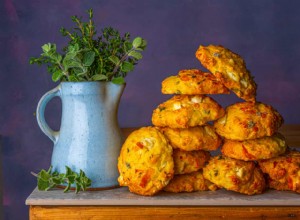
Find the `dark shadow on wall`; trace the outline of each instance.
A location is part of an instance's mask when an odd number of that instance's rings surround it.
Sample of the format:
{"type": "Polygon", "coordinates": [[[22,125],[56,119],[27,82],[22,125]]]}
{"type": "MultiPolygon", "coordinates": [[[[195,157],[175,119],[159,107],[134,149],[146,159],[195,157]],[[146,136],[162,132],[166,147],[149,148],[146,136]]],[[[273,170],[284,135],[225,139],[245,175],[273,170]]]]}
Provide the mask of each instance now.
{"type": "MultiPolygon", "coordinates": [[[[36,185],[36,179],[29,173],[37,162],[28,157],[24,159],[24,151],[21,150],[21,139],[18,135],[13,136],[3,135],[2,138],[2,150],[1,158],[3,166],[2,167],[2,182],[3,188],[2,192],[3,200],[3,220],[19,220],[28,219],[28,206],[25,205],[25,201],[28,196],[32,191],[36,185]],[[23,159],[29,165],[24,167],[23,159]],[[8,176],[11,178],[4,178],[8,176]]],[[[38,169],[33,171],[37,172],[39,168],[35,168],[38,169]]],[[[35,153],[33,151],[32,155],[35,153]]]]}

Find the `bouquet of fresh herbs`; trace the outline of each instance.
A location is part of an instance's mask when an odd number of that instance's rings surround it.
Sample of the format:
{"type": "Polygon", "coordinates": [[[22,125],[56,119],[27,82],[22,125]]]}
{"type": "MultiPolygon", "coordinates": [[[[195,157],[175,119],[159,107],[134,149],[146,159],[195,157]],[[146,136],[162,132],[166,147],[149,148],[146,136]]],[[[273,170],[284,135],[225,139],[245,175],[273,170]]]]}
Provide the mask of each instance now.
{"type": "Polygon", "coordinates": [[[117,84],[121,84],[125,83],[124,77],[130,72],[142,57],[141,51],[143,51],[146,47],[147,43],[142,37],[136,37],[132,42],[130,39],[130,34],[126,33],[122,37],[117,30],[110,27],[104,28],[101,35],[96,38],[95,35],[97,34],[93,20],[93,12],[91,8],[88,12],[89,16],[89,22],[83,22],[82,19],[76,16],[72,16],[72,21],[78,26],[71,31],[61,28],[62,35],[70,38],[68,45],[64,48],[62,54],[58,52],[55,44],[49,43],[42,46],[43,53],[37,58],[34,57],[30,58],[30,64],[47,64],[47,70],[52,76],[52,81],[70,81],[74,82],[89,81],[110,81],[117,84]]]}

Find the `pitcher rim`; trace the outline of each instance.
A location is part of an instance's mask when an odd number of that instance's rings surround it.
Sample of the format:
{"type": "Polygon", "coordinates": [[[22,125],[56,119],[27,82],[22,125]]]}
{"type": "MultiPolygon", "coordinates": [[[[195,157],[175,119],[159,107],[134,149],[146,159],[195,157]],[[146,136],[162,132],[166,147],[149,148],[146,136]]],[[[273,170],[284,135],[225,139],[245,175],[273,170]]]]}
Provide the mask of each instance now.
{"type": "Polygon", "coordinates": [[[62,81],[58,84],[87,84],[92,83],[90,84],[94,83],[93,84],[97,83],[104,84],[113,84],[117,86],[122,86],[126,85],[126,83],[122,84],[116,84],[110,81],[84,81],[78,82],[66,81],[62,81]]]}

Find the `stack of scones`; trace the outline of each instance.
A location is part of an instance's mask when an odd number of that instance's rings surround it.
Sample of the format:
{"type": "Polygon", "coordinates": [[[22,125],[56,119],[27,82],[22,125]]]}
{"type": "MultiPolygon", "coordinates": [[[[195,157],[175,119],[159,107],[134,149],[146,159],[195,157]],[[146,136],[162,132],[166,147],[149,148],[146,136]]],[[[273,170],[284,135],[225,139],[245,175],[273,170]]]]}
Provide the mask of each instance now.
{"type": "Polygon", "coordinates": [[[205,94],[225,94],[229,93],[228,89],[218,81],[212,74],[203,72],[196,69],[181,70],[177,76],[171,76],[165,79],[162,83],[162,94],[176,94],[172,98],[161,104],[153,111],[152,122],[167,138],[173,149],[174,171],[174,177],[164,189],[165,191],[174,192],[187,192],[207,190],[217,190],[216,185],[203,178],[203,168],[210,158],[210,151],[216,150],[220,146],[222,141],[220,137],[208,122],[216,120],[223,116],[225,113],[224,109],[214,100],[205,94]]]}
{"type": "Polygon", "coordinates": [[[283,124],[283,118],[275,109],[266,104],[256,101],[256,85],[242,58],[228,49],[221,46],[210,45],[206,47],[200,46],[196,52],[196,56],[203,66],[212,73],[207,73],[197,69],[188,69],[179,71],[178,75],[166,78],[162,83],[162,94],[174,94],[172,98],[159,105],[153,112],[152,122],[155,127],[144,127],[131,133],[122,147],[118,163],[120,175],[118,180],[121,186],[128,186],[130,191],[142,195],[153,195],[162,190],[170,192],[187,192],[209,190],[214,190],[221,188],[249,195],[260,194],[268,187],[280,190],[290,190],[300,193],[300,152],[288,149],[285,139],[278,131],[279,127],[283,124]],[[213,99],[206,95],[229,94],[230,90],[245,101],[228,106],[225,110],[213,99]],[[217,150],[221,146],[222,155],[211,156],[209,152],[217,150]]]}

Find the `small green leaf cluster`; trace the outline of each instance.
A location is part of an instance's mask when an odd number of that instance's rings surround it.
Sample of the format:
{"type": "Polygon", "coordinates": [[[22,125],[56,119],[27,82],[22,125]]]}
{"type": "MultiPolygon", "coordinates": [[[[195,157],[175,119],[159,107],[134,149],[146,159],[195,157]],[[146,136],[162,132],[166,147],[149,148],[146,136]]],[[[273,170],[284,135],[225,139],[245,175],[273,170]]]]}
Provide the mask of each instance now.
{"type": "Polygon", "coordinates": [[[95,38],[96,33],[93,17],[93,12],[91,8],[88,12],[89,16],[89,22],[83,22],[81,17],[73,16],[72,21],[77,25],[71,31],[61,28],[60,32],[69,39],[68,45],[63,48],[63,53],[61,54],[58,52],[55,44],[49,43],[42,46],[42,50],[43,52],[40,57],[34,57],[30,58],[30,64],[37,64],[39,65],[46,64],[48,72],[52,75],[52,79],[54,82],[59,81],[70,81],[74,82],[87,81],[111,81],[117,84],[121,84],[126,83],[124,79],[129,72],[133,71],[134,67],[142,57],[141,52],[145,50],[147,43],[142,37],[136,37],[132,42],[130,39],[130,33],[125,33],[122,37],[117,30],[111,27],[108,27],[101,30],[101,35],[95,38]]]}
{"type": "Polygon", "coordinates": [[[33,173],[32,174],[37,177],[37,183],[38,189],[42,191],[46,191],[59,185],[66,184],[67,184],[66,188],[64,189],[64,193],[65,192],[69,191],[72,184],[76,185],[75,186],[75,191],[77,194],[80,190],[85,191],[87,187],[91,186],[91,181],[81,169],[79,174],[73,171],[67,166],[66,167],[66,173],[59,173],[56,171],[52,172],[52,165],[47,171],[43,169],[37,174],[33,173]]]}

